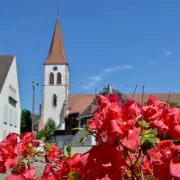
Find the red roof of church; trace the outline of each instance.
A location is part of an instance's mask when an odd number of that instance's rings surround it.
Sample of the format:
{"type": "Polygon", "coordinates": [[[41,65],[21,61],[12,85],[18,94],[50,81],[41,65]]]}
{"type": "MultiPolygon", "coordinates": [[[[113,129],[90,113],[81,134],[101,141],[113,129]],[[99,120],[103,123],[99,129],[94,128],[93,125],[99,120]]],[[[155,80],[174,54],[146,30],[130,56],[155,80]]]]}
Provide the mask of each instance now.
{"type": "Polygon", "coordinates": [[[54,30],[53,36],[52,38],[50,47],[48,55],[46,61],[45,60],[44,64],[67,64],[67,63],[65,55],[64,47],[63,42],[62,35],[60,27],[60,23],[59,18],[57,18],[54,30]]]}
{"type": "MultiPolygon", "coordinates": [[[[84,112],[88,106],[92,103],[95,98],[95,95],[93,94],[69,94],[68,99],[68,109],[71,111],[68,113],[78,113],[80,114],[84,112]]],[[[152,93],[151,95],[155,96],[160,100],[165,102],[169,99],[169,102],[175,102],[179,104],[180,104],[180,93],[171,93],[170,98],[169,98],[169,93],[152,93]]],[[[143,94],[134,94],[134,100],[139,101],[137,102],[141,103],[142,95],[143,94]]],[[[147,101],[150,95],[150,94],[144,94],[143,100],[144,102],[147,101]]],[[[125,94],[128,98],[132,98],[132,94],[125,94]]]]}
{"type": "Polygon", "coordinates": [[[82,113],[92,102],[95,98],[95,94],[69,94],[68,99],[68,108],[71,114],[72,113],[82,113]]]}

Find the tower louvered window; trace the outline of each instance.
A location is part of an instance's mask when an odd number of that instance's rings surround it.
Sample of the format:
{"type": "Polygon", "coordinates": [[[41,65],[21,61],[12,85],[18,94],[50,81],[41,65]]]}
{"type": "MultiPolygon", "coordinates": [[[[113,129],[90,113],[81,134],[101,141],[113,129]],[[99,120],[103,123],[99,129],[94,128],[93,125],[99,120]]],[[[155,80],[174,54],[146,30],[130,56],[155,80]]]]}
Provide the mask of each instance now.
{"type": "Polygon", "coordinates": [[[49,84],[52,85],[54,84],[54,74],[52,73],[50,73],[49,78],[49,84]]]}
{"type": "Polygon", "coordinates": [[[57,84],[60,85],[61,83],[61,73],[57,73],[57,84]]]}

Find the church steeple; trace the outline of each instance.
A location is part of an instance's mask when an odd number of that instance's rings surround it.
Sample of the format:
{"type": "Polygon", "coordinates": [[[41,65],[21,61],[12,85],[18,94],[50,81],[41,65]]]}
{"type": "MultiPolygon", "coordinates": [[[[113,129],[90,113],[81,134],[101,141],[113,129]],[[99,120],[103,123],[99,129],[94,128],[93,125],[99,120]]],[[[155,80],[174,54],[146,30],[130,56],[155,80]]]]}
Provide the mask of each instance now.
{"type": "Polygon", "coordinates": [[[60,27],[59,14],[57,11],[57,17],[55,26],[53,36],[52,38],[50,47],[48,55],[46,60],[44,64],[46,65],[49,64],[67,64],[66,58],[65,55],[64,47],[63,43],[61,30],[60,27]]]}
{"type": "Polygon", "coordinates": [[[64,117],[64,115],[67,111],[68,96],[69,78],[69,72],[68,63],[67,63],[65,54],[61,31],[60,27],[59,14],[57,11],[57,17],[53,35],[48,55],[46,60],[44,63],[44,71],[43,92],[43,99],[41,111],[41,119],[39,129],[40,131],[47,122],[48,122],[49,118],[54,120],[59,129],[64,130],[65,126],[64,117]]]}

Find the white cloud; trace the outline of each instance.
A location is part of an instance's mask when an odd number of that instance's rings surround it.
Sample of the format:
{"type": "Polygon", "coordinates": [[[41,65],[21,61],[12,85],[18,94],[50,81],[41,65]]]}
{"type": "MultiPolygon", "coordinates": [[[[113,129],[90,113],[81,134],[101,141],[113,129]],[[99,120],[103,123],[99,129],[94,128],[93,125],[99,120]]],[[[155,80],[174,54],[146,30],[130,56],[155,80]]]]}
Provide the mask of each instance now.
{"type": "Polygon", "coordinates": [[[173,52],[168,50],[164,52],[165,57],[166,56],[170,56],[172,53],[173,52]]]}
{"type": "Polygon", "coordinates": [[[157,61],[150,61],[148,64],[150,66],[155,65],[159,62],[157,61]]]}
{"type": "Polygon", "coordinates": [[[86,90],[89,89],[93,88],[97,83],[102,81],[103,80],[103,76],[101,75],[97,76],[92,76],[88,77],[88,82],[90,82],[86,85],[81,87],[86,90]]]}
{"type": "Polygon", "coordinates": [[[99,75],[93,76],[88,77],[88,84],[81,87],[86,90],[87,90],[95,87],[98,83],[103,81],[103,80],[106,75],[107,74],[115,72],[120,72],[120,71],[132,69],[132,65],[128,65],[129,64],[125,65],[119,66],[116,67],[103,69],[99,75]]]}
{"type": "Polygon", "coordinates": [[[131,69],[132,67],[132,65],[121,65],[123,66],[119,66],[117,67],[104,69],[104,73],[109,73],[117,71],[119,71],[127,69],[131,69]]]}

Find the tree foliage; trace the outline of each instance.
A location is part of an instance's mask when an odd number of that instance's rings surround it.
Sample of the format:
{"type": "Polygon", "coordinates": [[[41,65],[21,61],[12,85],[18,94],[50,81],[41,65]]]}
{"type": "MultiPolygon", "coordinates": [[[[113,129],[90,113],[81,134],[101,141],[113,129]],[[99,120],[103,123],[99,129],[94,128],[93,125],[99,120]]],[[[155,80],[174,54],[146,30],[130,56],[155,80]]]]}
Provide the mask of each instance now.
{"type": "Polygon", "coordinates": [[[21,133],[27,132],[31,132],[32,127],[31,112],[29,110],[25,109],[23,111],[22,109],[21,116],[21,128],[20,126],[21,130],[21,133]]]}
{"type": "Polygon", "coordinates": [[[43,138],[48,139],[55,129],[56,127],[55,121],[49,118],[49,119],[42,130],[38,132],[37,137],[36,135],[36,139],[42,139],[43,138]]]}
{"type": "MultiPolygon", "coordinates": [[[[64,155],[57,145],[46,143],[44,138],[42,143],[34,140],[36,132],[27,132],[21,135],[14,133],[9,134],[0,144],[0,152],[1,164],[0,173],[12,172],[6,179],[10,180],[18,179],[41,180],[68,180],[72,179],[77,180],[93,180],[97,179],[106,180],[180,180],[180,120],[180,108],[173,108],[166,102],[159,101],[155,96],[150,96],[147,102],[147,105],[143,106],[134,100],[130,99],[123,104],[119,104],[120,100],[119,97],[110,93],[107,97],[101,96],[97,100],[98,107],[94,112],[94,116],[89,119],[83,130],[84,135],[78,143],[83,143],[88,136],[94,136],[97,144],[88,151],[82,154],[78,153],[72,154],[71,147],[67,146],[64,155]],[[46,164],[45,168],[38,178],[36,171],[37,166],[33,163],[35,162],[46,164]],[[42,159],[38,159],[43,150],[42,159]],[[41,147],[42,151],[37,150],[41,147]]],[[[50,119],[46,124],[44,128],[44,132],[49,132],[56,127],[54,121],[50,119]]],[[[83,128],[75,128],[73,130],[80,130],[83,128]]]]}
{"type": "Polygon", "coordinates": [[[176,102],[170,101],[172,102],[168,102],[169,105],[175,108],[180,108],[180,105],[176,102]]]}

